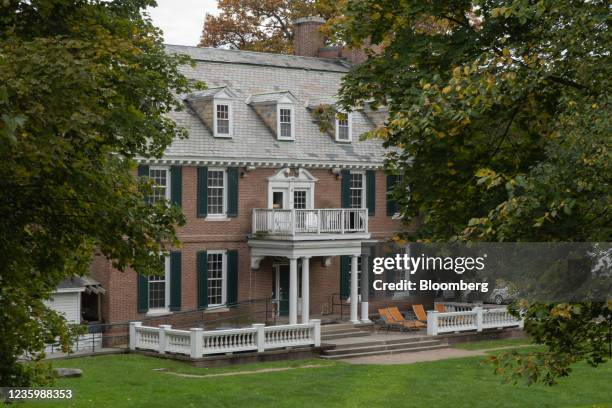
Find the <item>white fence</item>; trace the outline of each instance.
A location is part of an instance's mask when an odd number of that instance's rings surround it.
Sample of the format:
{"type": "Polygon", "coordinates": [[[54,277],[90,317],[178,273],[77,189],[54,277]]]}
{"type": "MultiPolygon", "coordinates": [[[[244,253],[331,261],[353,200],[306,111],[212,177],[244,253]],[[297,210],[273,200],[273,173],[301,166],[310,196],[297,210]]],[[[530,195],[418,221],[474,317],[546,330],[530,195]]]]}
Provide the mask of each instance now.
{"type": "Polygon", "coordinates": [[[252,234],[263,233],[273,235],[319,234],[340,234],[360,232],[368,233],[368,218],[367,209],[253,209],[252,220],[252,234]]]}
{"type": "Polygon", "coordinates": [[[485,329],[491,329],[517,326],[523,328],[523,320],[515,318],[505,308],[487,309],[480,307],[475,307],[470,310],[442,313],[435,311],[427,311],[427,334],[433,336],[444,333],[470,331],[474,330],[479,332],[485,329]]]}
{"type": "Polygon", "coordinates": [[[312,320],[308,323],[291,325],[269,326],[262,324],[254,324],[249,328],[206,331],[199,328],[193,328],[189,330],[177,330],[168,325],[161,325],[157,327],[142,326],[140,322],[130,322],[130,331],[129,344],[131,350],[146,350],[155,351],[161,354],[170,353],[187,355],[193,358],[198,358],[207,355],[251,351],[261,352],[272,349],[303,346],[320,346],[320,320],[312,320]]]}

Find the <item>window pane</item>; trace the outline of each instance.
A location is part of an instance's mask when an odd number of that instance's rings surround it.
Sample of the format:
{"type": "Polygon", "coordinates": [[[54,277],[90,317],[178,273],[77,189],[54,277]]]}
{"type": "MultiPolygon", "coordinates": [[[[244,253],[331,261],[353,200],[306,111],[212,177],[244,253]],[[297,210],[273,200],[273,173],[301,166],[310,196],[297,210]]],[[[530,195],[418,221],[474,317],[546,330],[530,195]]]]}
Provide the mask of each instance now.
{"type": "Polygon", "coordinates": [[[165,292],[166,284],[164,275],[149,275],[149,309],[161,308],[165,308],[165,292]]]}
{"type": "Polygon", "coordinates": [[[295,190],[294,193],[294,209],[305,209],[307,208],[306,203],[306,191],[302,190],[295,190]]]}
{"type": "Polygon", "coordinates": [[[153,203],[166,200],[167,184],[167,169],[149,169],[149,176],[153,183],[153,189],[152,194],[149,201],[153,203]]]}
{"type": "Polygon", "coordinates": [[[363,208],[363,174],[357,173],[353,173],[355,174],[351,174],[350,190],[349,199],[350,208],[363,208]]]}
{"type": "Polygon", "coordinates": [[[217,134],[229,134],[229,105],[224,105],[220,104],[216,105],[217,113],[216,111],[217,123],[217,134]]]}
{"type": "Polygon", "coordinates": [[[349,140],[349,128],[348,119],[344,119],[346,120],[338,120],[338,139],[341,140],[349,140]]]}
{"type": "Polygon", "coordinates": [[[218,305],[223,303],[223,253],[213,253],[207,255],[208,267],[208,305],[218,305]]]}
{"type": "Polygon", "coordinates": [[[292,137],[291,130],[291,109],[280,109],[280,136],[289,138],[292,137]]]}
{"type": "Polygon", "coordinates": [[[208,214],[224,214],[224,171],[216,171],[208,171],[208,187],[207,208],[208,214]]]}

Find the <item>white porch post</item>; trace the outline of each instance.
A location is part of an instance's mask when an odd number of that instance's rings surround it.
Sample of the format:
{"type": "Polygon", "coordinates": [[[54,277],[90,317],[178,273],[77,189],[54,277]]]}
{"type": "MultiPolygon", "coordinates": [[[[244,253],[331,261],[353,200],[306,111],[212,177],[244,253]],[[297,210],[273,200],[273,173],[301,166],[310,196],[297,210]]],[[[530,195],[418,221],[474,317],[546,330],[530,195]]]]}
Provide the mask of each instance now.
{"type": "Polygon", "coordinates": [[[301,285],[302,289],[302,323],[309,323],[309,261],[310,257],[302,257],[302,281],[301,285]]]}
{"type": "Polygon", "coordinates": [[[290,265],[289,290],[289,324],[297,324],[297,287],[298,283],[297,278],[297,257],[290,257],[289,260],[290,265]]]}
{"type": "Polygon", "coordinates": [[[354,255],[351,258],[351,288],[350,297],[351,301],[350,306],[350,318],[351,322],[355,324],[360,322],[358,316],[358,301],[359,297],[358,292],[358,256],[354,255]]]}

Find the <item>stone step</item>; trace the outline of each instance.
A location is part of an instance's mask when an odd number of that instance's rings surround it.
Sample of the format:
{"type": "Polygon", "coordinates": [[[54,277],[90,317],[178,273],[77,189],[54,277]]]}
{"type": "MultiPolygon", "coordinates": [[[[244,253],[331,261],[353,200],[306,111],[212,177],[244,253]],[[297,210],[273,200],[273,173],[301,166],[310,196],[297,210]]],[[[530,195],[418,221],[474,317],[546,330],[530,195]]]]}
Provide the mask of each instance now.
{"type": "Polygon", "coordinates": [[[336,324],[331,324],[321,325],[321,332],[332,331],[346,329],[354,329],[354,325],[351,323],[338,323],[336,324]]]}
{"type": "Polygon", "coordinates": [[[424,337],[412,337],[400,339],[382,340],[377,340],[365,338],[360,341],[343,344],[336,344],[335,349],[347,349],[358,347],[362,347],[380,345],[410,344],[415,343],[426,341],[439,340],[428,337],[422,336],[424,337]]]}
{"type": "Polygon", "coordinates": [[[370,332],[364,331],[354,330],[354,331],[339,333],[322,333],[321,336],[321,341],[339,339],[349,337],[363,337],[370,336],[370,332]]]}
{"type": "Polygon", "coordinates": [[[357,332],[364,332],[369,333],[368,331],[364,331],[357,328],[338,328],[340,329],[321,331],[321,335],[336,334],[352,333],[357,332]]]}
{"type": "Polygon", "coordinates": [[[350,347],[329,349],[323,352],[324,355],[342,355],[380,351],[391,350],[420,348],[424,347],[437,346],[443,344],[440,340],[428,340],[427,341],[407,342],[399,342],[388,344],[370,344],[350,347]]]}
{"type": "Polygon", "coordinates": [[[439,345],[428,346],[420,347],[409,347],[390,350],[385,350],[364,352],[360,352],[348,354],[332,355],[321,355],[320,358],[332,360],[353,358],[371,356],[379,355],[396,354],[411,352],[427,351],[440,349],[448,347],[448,344],[441,344],[439,345]]]}

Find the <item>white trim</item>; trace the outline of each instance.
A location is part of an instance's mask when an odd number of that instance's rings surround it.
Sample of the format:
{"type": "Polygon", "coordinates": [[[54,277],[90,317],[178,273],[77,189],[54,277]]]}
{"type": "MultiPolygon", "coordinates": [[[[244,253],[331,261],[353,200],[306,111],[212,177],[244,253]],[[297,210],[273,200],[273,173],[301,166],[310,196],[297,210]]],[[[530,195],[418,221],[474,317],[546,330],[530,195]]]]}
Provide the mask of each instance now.
{"type": "Polygon", "coordinates": [[[210,214],[208,211],[208,196],[209,198],[208,189],[208,176],[207,179],[207,204],[206,202],[207,210],[207,215],[204,220],[214,220],[218,221],[227,219],[228,186],[227,185],[227,168],[219,167],[211,167],[207,169],[208,173],[214,171],[223,173],[223,208],[221,213],[210,214]]]}
{"type": "Polygon", "coordinates": [[[150,166],[149,167],[149,171],[148,178],[150,181],[151,177],[151,171],[154,170],[162,170],[166,172],[166,185],[165,198],[169,203],[171,200],[171,171],[170,166],[156,165],[152,165],[150,166]]]}
{"type": "Polygon", "coordinates": [[[215,97],[213,100],[213,133],[214,137],[219,138],[233,138],[233,104],[232,100],[228,99],[224,99],[215,97]],[[228,105],[229,134],[221,134],[217,132],[217,107],[220,105],[228,105]]]}
{"type": "Polygon", "coordinates": [[[87,289],[84,287],[80,287],[76,288],[60,288],[62,289],[56,288],[52,293],[52,294],[57,293],[64,293],[79,292],[83,292],[87,289]]]}
{"type": "MultiPolygon", "coordinates": [[[[162,308],[151,308],[149,307],[146,314],[148,315],[152,315],[169,314],[170,290],[170,256],[165,256],[164,263],[164,272],[165,294],[165,306],[162,308]]],[[[149,304],[146,306],[150,306],[150,295],[149,278],[147,275],[147,296],[149,304]]]]}
{"type": "Polygon", "coordinates": [[[347,115],[348,129],[348,138],[347,140],[339,138],[339,120],[337,116],[335,116],[335,141],[341,143],[351,143],[352,141],[352,113],[338,112],[339,113],[344,113],[347,115]]]}
{"type": "Polygon", "coordinates": [[[280,103],[276,105],[277,127],[277,140],[290,141],[295,140],[295,123],[296,113],[293,104],[280,103]],[[281,118],[280,113],[281,109],[285,109],[290,110],[291,126],[291,137],[285,137],[281,136],[281,118]]]}
{"type": "Polygon", "coordinates": [[[284,159],[254,158],[247,159],[241,158],[209,158],[181,156],[182,157],[170,158],[154,159],[136,158],[137,164],[145,164],[152,165],[156,164],[165,165],[208,166],[242,167],[247,166],[258,168],[300,167],[304,168],[323,169],[334,169],[379,170],[384,168],[384,163],[357,163],[353,162],[329,161],[288,160],[284,159]]]}
{"type": "MultiPolygon", "coordinates": [[[[226,305],[227,301],[227,250],[207,250],[206,253],[207,257],[206,261],[208,264],[208,256],[212,254],[222,254],[222,303],[216,304],[208,304],[207,308],[218,307],[226,305]]],[[[207,288],[208,286],[208,275],[207,278],[207,288]]],[[[207,294],[207,303],[208,301],[208,292],[207,294]]]]}
{"type": "MultiPolygon", "coordinates": [[[[361,196],[362,201],[361,206],[362,209],[367,208],[367,179],[365,171],[361,170],[351,170],[350,173],[351,175],[356,174],[361,174],[362,176],[362,198],[361,196]]],[[[350,196],[350,189],[351,189],[349,184],[349,198],[350,196]]]]}
{"type": "Polygon", "coordinates": [[[285,196],[286,209],[290,209],[294,208],[294,191],[295,189],[307,191],[307,209],[314,209],[315,186],[317,180],[309,171],[299,167],[297,176],[286,176],[286,172],[290,169],[286,168],[282,168],[273,175],[267,178],[268,180],[268,208],[272,208],[273,198],[273,191],[285,191],[286,197],[285,196]]]}

